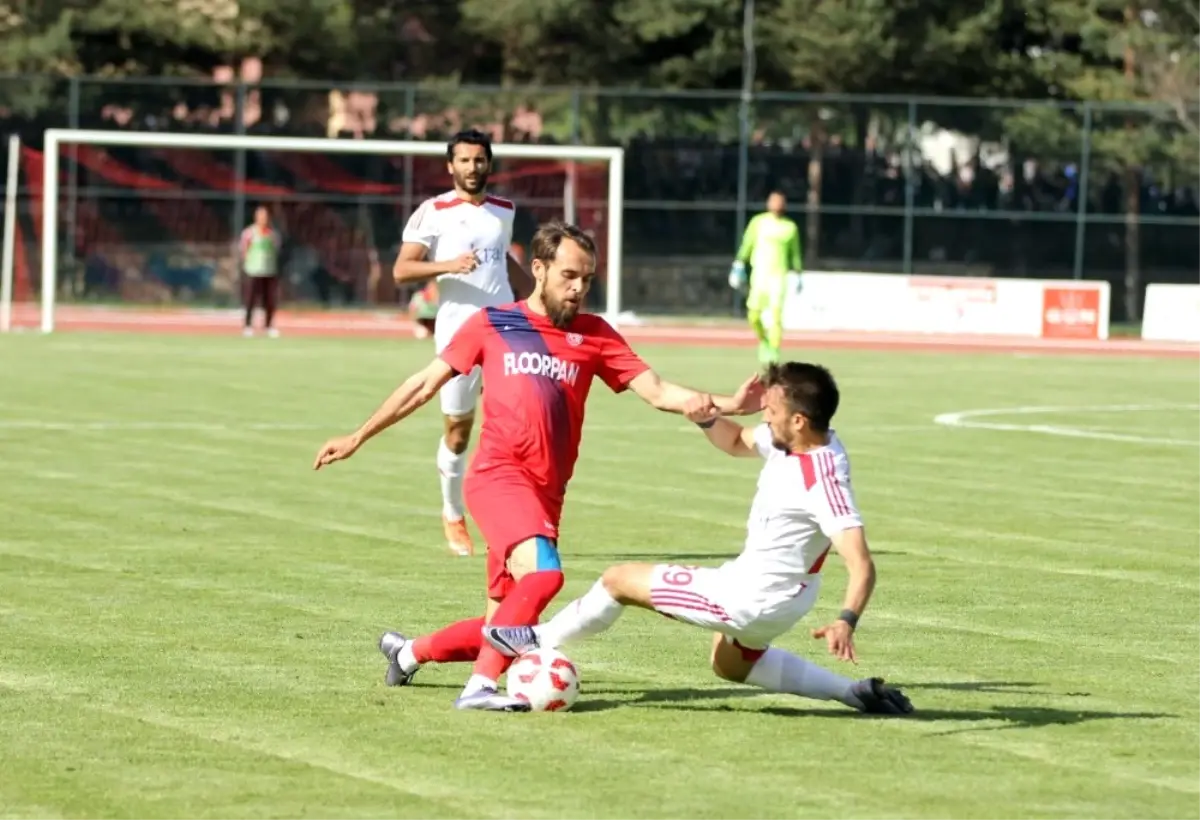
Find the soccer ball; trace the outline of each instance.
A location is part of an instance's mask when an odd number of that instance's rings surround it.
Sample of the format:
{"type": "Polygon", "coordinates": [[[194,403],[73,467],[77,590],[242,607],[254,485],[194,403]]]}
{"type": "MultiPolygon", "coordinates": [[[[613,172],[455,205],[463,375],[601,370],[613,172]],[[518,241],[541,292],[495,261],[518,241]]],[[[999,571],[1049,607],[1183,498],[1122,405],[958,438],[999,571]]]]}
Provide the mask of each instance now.
{"type": "Polygon", "coordinates": [[[579,674],[573,662],[561,653],[550,649],[538,649],[520,656],[512,665],[507,672],[507,692],[510,697],[529,702],[533,711],[567,711],[578,698],[580,689],[579,674]]]}

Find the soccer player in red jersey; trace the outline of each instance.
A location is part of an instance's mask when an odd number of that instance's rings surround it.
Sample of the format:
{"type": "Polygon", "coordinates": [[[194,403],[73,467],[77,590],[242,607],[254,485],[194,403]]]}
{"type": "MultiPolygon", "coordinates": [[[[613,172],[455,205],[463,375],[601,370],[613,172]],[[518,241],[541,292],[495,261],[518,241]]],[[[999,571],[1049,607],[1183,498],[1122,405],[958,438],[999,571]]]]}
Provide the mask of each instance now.
{"type": "Polygon", "coordinates": [[[657,410],[682,414],[692,398],[723,415],[745,415],[760,410],[756,376],[748,380],[735,396],[715,397],[663,381],[601,316],[579,313],[595,274],[596,256],[593,240],[576,227],[555,220],[539,228],[530,246],[536,289],[527,301],[482,309],[465,322],[445,349],[425,369],[407,379],[355,433],[331,440],[318,453],[314,469],[351,456],[362,444],[434,398],[446,380],[480,366],[483,374],[483,421],[478,448],[466,476],[465,493],[468,507],[487,542],[488,602],[486,616],[458,622],[430,635],[411,640],[396,632],[385,633],[379,645],[389,662],[388,685],[406,685],[423,663],[475,661],[474,671],[455,707],[496,711],[528,711],[529,704],[500,694],[497,681],[512,661],[482,641],[483,624],[533,625],[564,584],[557,544],[559,522],[566,491],[578,454],[586,401],[593,378],[599,378],[616,393],[628,388],[657,410]]]}

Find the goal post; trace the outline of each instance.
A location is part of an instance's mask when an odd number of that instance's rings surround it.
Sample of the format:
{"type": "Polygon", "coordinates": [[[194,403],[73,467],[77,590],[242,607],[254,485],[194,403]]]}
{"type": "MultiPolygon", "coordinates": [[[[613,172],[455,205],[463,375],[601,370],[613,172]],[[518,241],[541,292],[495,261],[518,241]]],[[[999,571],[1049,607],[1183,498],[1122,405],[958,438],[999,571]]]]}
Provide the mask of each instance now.
{"type": "MultiPolygon", "coordinates": [[[[94,130],[49,129],[44,132],[43,193],[41,251],[41,331],[47,333],[54,332],[59,269],[60,161],[64,145],[158,149],[202,149],[223,151],[282,152],[433,157],[444,154],[445,142],[409,140],[363,140],[247,135],[94,130]]],[[[605,223],[605,312],[615,324],[620,313],[622,268],[624,149],[616,147],[529,144],[496,142],[492,147],[496,159],[543,160],[567,164],[566,199],[571,200],[575,190],[575,162],[607,162],[607,211],[605,223]]],[[[575,202],[567,201],[563,216],[569,218],[575,202]]],[[[523,207],[518,196],[517,208],[523,207]]]]}
{"type": "Polygon", "coordinates": [[[17,216],[17,202],[18,176],[20,153],[20,138],[15,134],[10,136],[8,146],[3,227],[3,251],[0,260],[0,332],[7,332],[11,329],[12,317],[15,256],[15,232],[17,216]]]}

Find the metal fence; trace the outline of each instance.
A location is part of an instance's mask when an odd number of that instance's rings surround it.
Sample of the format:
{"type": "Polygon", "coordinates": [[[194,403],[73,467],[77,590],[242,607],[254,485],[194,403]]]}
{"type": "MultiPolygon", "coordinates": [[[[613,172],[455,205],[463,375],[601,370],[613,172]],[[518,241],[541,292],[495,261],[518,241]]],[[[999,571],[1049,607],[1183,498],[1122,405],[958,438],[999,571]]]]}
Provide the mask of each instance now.
{"type": "MultiPolygon", "coordinates": [[[[274,81],[226,85],[176,78],[0,77],[0,131],[17,132],[35,146],[46,126],[376,138],[440,139],[460,126],[484,126],[504,141],[622,145],[627,152],[625,253],[627,276],[636,276],[639,259],[708,260],[687,299],[668,288],[627,288],[642,309],[727,310],[729,298],[718,283],[745,224],[772,189],[782,189],[802,227],[809,267],[904,272],[1108,279],[1116,289],[1117,312],[1137,316],[1141,285],[1153,281],[1196,281],[1200,263],[1200,137],[1168,106],[836,95],[760,94],[744,100],[739,92],[668,92],[637,89],[516,88],[411,84],[347,85],[324,81],[274,81]]],[[[335,205],[354,205],[360,198],[344,193],[330,197],[335,205]]]]}

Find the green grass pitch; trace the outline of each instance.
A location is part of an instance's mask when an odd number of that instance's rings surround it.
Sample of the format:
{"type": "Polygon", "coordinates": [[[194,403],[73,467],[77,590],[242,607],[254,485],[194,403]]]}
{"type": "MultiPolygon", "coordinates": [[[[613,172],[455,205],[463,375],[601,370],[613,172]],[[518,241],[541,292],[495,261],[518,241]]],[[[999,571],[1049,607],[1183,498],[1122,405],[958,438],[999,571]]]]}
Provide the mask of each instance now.
{"type": "MultiPolygon", "coordinates": [[[[310,470],[318,445],[358,424],[433,349],[413,340],[260,339],[67,334],[0,339],[0,815],[12,817],[1197,817],[1200,794],[1198,707],[1198,391],[1197,361],[795,350],[832,367],[844,392],[838,420],[879,568],[879,587],[859,629],[856,676],[881,675],[905,687],[921,714],[907,721],[864,718],[846,709],[722,684],[707,669],[708,636],[644,612],[630,612],[607,634],[568,650],[581,669],[584,694],[571,714],[457,714],[450,705],[469,670],[452,666],[424,670],[413,688],[386,689],[376,638],[389,627],[416,634],[483,610],[484,559],[455,559],[442,549],[434,453],[441,419],[431,406],[325,473],[310,470]],[[935,425],[939,413],[1037,406],[1059,410],[972,417],[990,424],[1056,428],[1048,433],[935,425]]],[[[595,385],[579,468],[569,494],[562,541],[568,584],[553,609],[584,591],[609,563],[628,560],[722,561],[738,552],[757,467],[719,454],[685,423],[595,385]]],[[[753,365],[753,350],[640,346],[664,376],[695,386],[731,390],[753,365]]],[[[807,629],[837,613],[845,576],[831,558],[819,609],[780,645],[833,665],[807,629]]]]}

